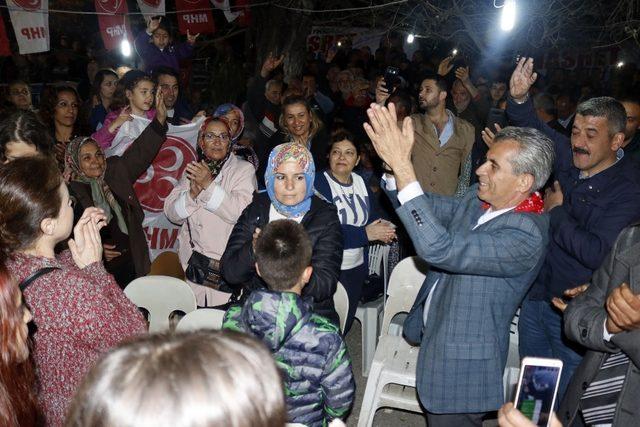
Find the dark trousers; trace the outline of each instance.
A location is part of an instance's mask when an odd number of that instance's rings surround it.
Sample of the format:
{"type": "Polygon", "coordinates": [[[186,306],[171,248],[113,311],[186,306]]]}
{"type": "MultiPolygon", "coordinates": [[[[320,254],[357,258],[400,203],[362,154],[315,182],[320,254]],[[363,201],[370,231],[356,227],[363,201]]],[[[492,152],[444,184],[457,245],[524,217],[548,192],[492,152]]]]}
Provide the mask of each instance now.
{"type": "Polygon", "coordinates": [[[450,414],[434,414],[428,411],[426,412],[427,420],[427,427],[482,427],[483,423],[483,419],[489,415],[489,413],[472,413],[450,414]]]}
{"type": "Polygon", "coordinates": [[[367,277],[368,269],[367,263],[366,262],[350,270],[341,270],[339,280],[347,291],[349,303],[349,309],[344,333],[345,335],[349,331],[355,317],[355,313],[359,303],[362,293],[362,289],[365,278],[367,277]]]}

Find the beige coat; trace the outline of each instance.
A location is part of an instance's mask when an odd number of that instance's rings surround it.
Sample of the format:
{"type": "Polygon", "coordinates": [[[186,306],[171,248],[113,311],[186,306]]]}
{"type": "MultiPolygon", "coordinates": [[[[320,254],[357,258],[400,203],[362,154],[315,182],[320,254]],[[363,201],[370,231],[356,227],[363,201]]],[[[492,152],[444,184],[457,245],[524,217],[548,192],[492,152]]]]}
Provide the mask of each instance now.
{"type": "Polygon", "coordinates": [[[474,142],[474,127],[461,118],[454,117],[454,133],[443,147],[441,147],[435,127],[426,114],[413,114],[411,117],[413,122],[415,135],[415,142],[412,155],[412,162],[419,182],[423,190],[427,192],[450,196],[455,194],[458,184],[458,180],[463,164],[471,152],[474,142]]]}

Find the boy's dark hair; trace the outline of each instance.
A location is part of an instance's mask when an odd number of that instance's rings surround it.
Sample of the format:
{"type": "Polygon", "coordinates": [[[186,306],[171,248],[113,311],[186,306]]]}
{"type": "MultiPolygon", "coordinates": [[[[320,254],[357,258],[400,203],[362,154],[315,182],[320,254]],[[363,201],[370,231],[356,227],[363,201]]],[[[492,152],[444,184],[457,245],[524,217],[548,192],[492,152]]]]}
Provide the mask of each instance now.
{"type": "Polygon", "coordinates": [[[158,78],[162,75],[167,75],[172,76],[178,80],[179,82],[180,78],[179,73],[174,69],[170,67],[166,66],[158,66],[152,70],[151,75],[157,85],[158,78]]]}
{"type": "Polygon", "coordinates": [[[307,233],[303,226],[292,220],[276,220],[268,224],[261,232],[257,240],[255,248],[255,256],[261,277],[267,284],[269,289],[277,291],[286,291],[295,286],[306,267],[311,266],[312,245],[307,233]]]}
{"type": "Polygon", "coordinates": [[[448,85],[446,80],[444,77],[437,74],[429,71],[424,73],[423,74],[420,80],[420,85],[425,80],[431,80],[435,81],[436,85],[440,91],[448,91],[448,85]]]}

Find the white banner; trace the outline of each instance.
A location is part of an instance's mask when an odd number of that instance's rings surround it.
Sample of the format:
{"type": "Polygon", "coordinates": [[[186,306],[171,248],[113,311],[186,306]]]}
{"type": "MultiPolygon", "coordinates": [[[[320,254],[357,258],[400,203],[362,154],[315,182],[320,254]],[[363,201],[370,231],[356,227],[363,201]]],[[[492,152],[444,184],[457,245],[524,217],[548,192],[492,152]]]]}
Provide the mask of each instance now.
{"type": "Polygon", "coordinates": [[[214,7],[223,11],[225,17],[228,22],[232,22],[233,21],[240,16],[242,12],[231,12],[230,5],[230,0],[211,0],[214,7]]]}
{"type": "Polygon", "coordinates": [[[9,10],[10,18],[18,45],[20,54],[26,54],[50,51],[50,45],[48,15],[48,0],[7,0],[6,3],[9,10]]]}
{"type": "MultiPolygon", "coordinates": [[[[180,227],[170,222],[163,213],[164,201],[179,181],[187,165],[191,162],[197,160],[196,151],[198,132],[205,117],[201,117],[194,123],[178,126],[169,125],[167,138],[156,157],[145,173],[138,180],[134,185],[134,189],[142,207],[145,215],[143,226],[146,235],[151,261],[161,253],[167,251],[177,252],[178,248],[177,236],[180,227]]],[[[108,157],[114,155],[121,156],[131,144],[150,123],[148,119],[135,116],[133,120],[125,123],[121,126],[110,148],[104,151],[108,157]]]]}
{"type": "Polygon", "coordinates": [[[149,18],[155,16],[165,16],[165,0],[137,0],[137,3],[140,10],[145,18],[149,18]]]}

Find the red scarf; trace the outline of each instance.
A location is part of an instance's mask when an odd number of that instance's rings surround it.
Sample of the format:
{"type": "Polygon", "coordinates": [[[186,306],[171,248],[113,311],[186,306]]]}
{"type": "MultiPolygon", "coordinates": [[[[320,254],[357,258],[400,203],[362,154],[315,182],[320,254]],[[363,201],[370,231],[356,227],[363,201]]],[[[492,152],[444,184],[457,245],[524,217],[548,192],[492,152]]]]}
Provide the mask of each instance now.
{"type": "MultiPolygon", "coordinates": [[[[544,213],[544,203],[542,198],[539,192],[534,192],[534,193],[514,208],[514,212],[526,212],[540,214],[544,213]]],[[[486,210],[490,208],[489,204],[485,202],[482,203],[482,208],[486,210]]]]}

